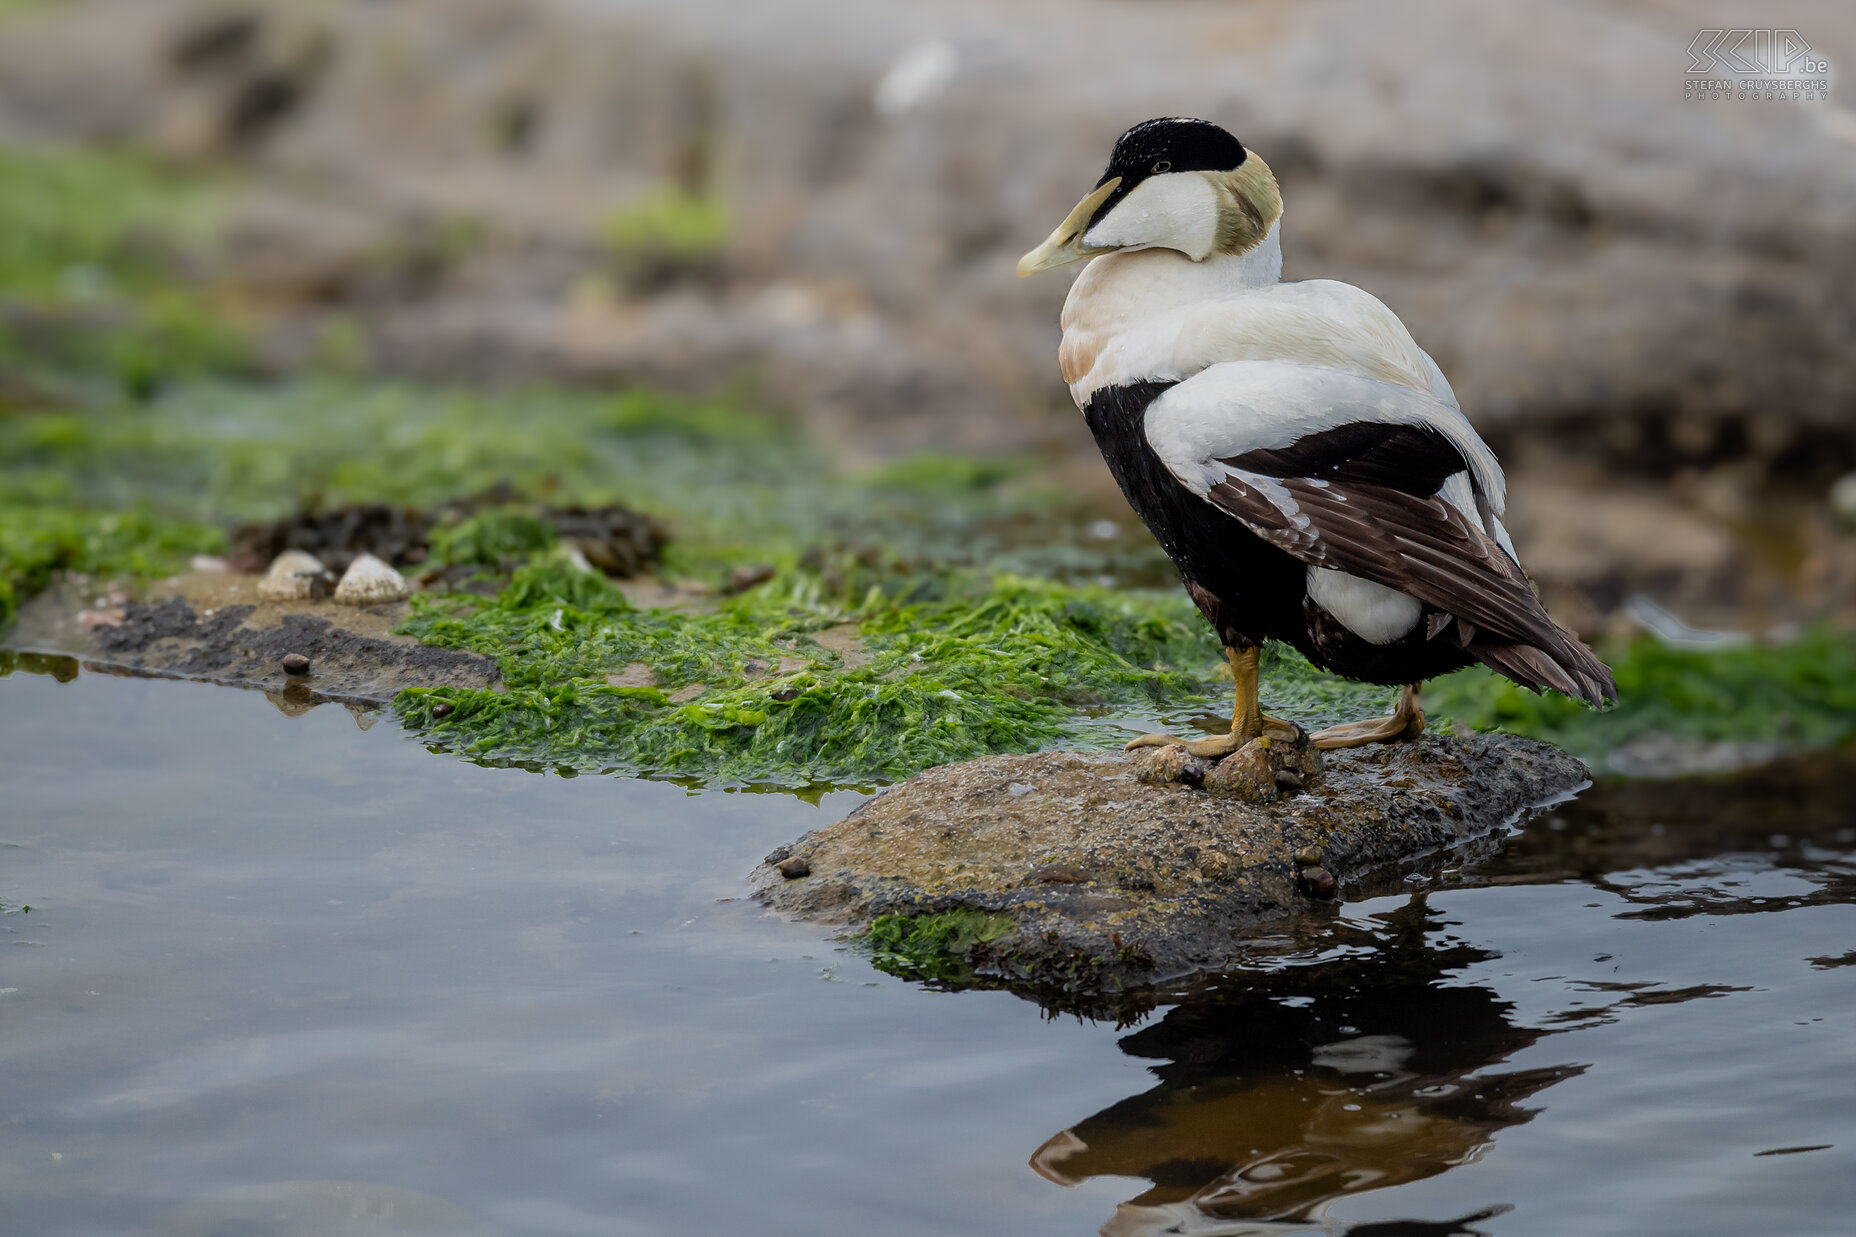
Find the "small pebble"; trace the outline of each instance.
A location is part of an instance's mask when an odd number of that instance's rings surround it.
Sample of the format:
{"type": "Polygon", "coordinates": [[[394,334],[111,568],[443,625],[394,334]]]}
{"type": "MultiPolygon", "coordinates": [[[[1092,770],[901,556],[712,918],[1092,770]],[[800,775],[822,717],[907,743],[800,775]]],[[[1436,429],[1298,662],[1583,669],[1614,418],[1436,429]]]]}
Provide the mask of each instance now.
{"type": "Polygon", "coordinates": [[[1318,847],[1310,846],[1299,849],[1295,852],[1293,857],[1296,864],[1301,867],[1316,867],[1322,863],[1322,850],[1318,847]]]}
{"type": "Polygon", "coordinates": [[[811,872],[810,864],[804,857],[793,856],[779,862],[777,869],[784,879],[791,880],[808,876],[811,872]]]}
{"type": "Polygon", "coordinates": [[[438,719],[448,716],[454,711],[455,706],[449,701],[440,701],[432,706],[430,713],[431,717],[438,719]]]}
{"type": "Polygon", "coordinates": [[[308,657],[300,653],[292,652],[284,656],[281,662],[282,668],[287,675],[294,676],[302,676],[309,673],[311,663],[308,657]]]}
{"type": "Polygon", "coordinates": [[[1336,895],[1337,883],[1335,878],[1325,867],[1316,866],[1303,869],[1298,876],[1312,896],[1321,899],[1331,899],[1336,895]]]}
{"type": "Polygon", "coordinates": [[[1169,744],[1158,748],[1141,749],[1135,758],[1138,781],[1150,784],[1180,783],[1187,785],[1201,785],[1212,766],[1207,761],[1189,754],[1184,747],[1176,744],[1169,744]]]}

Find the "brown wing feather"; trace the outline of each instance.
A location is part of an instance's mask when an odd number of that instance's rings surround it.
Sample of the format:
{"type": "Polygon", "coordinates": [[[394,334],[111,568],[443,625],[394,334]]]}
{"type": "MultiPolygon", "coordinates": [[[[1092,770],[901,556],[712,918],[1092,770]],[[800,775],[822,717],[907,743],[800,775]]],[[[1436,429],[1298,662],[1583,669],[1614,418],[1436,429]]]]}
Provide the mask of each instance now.
{"type": "Polygon", "coordinates": [[[1277,481],[1299,508],[1299,518],[1289,516],[1259,488],[1234,477],[1211,488],[1207,498],[1265,539],[1307,564],[1341,570],[1399,591],[1459,618],[1457,637],[1466,649],[1502,673],[1531,688],[1550,687],[1599,705],[1616,699],[1610,673],[1588,649],[1547,615],[1515,561],[1482,529],[1445,501],[1365,482],[1342,485],[1292,477],[1277,481]]]}

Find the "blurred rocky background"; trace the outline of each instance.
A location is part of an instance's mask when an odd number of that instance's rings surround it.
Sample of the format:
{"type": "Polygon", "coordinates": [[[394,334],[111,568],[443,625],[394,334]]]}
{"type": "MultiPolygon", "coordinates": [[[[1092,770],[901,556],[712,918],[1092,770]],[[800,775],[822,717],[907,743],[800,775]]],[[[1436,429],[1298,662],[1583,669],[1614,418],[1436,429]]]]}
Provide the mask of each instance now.
{"type": "Polygon", "coordinates": [[[1223,122],[1274,166],[1284,186],[1286,276],[1340,278],[1368,288],[1403,316],[1515,474],[1515,535],[1552,605],[1581,628],[1670,620],[1637,593],[1694,623],[1757,627],[1850,608],[1856,587],[1856,280],[1856,97],[1836,69],[1856,63],[1856,9],[1841,3],[1497,6],[1466,2],[1207,3],[1196,0],[896,0],[236,0],[6,0],[0,7],[0,143],[113,143],[235,173],[236,194],[211,243],[185,254],[188,278],[252,316],[261,366],[282,374],[321,364],[471,383],[649,384],[699,391],[731,390],[788,409],[850,463],[923,448],[1033,455],[1063,484],[1116,509],[1112,487],[1054,370],[1063,276],[1018,282],[1011,267],[1093,182],[1116,133],[1150,115],[1193,114],[1223,122]],[[1698,31],[1753,26],[1794,29],[1829,66],[1830,99],[1701,98],[1688,84],[1698,31]]]}

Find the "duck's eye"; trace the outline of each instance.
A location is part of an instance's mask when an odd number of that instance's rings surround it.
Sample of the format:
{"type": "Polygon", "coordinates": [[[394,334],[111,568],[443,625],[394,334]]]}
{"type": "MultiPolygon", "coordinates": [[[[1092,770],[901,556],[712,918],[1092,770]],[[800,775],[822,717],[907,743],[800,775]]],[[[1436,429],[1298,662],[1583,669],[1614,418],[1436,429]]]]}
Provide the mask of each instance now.
{"type": "Polygon", "coordinates": [[[1153,164],[1151,172],[1155,174],[1165,173],[1170,171],[1172,165],[1170,161],[1166,160],[1159,160],[1153,164]]]}

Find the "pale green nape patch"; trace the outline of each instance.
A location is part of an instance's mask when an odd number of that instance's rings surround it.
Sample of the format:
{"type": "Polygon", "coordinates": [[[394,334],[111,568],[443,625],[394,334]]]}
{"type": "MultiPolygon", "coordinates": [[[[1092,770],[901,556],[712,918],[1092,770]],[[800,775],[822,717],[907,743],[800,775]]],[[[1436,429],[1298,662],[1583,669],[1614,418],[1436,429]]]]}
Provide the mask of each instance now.
{"type": "Polygon", "coordinates": [[[1219,226],[1217,252],[1234,255],[1246,253],[1262,243],[1283,214],[1283,200],[1274,174],[1266,162],[1253,151],[1249,151],[1243,164],[1229,173],[1207,174],[1220,192],[1219,226]]]}

